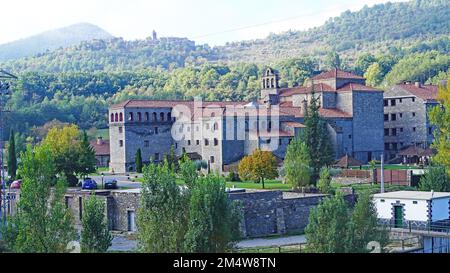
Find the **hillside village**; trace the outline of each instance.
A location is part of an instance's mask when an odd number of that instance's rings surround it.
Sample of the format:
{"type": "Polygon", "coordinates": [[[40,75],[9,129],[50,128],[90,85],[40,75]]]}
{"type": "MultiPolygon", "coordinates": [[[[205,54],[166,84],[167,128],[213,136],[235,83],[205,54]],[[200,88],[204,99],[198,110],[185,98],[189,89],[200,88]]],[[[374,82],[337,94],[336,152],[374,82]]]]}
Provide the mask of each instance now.
{"type": "MultiPolygon", "coordinates": [[[[370,50],[359,54],[350,47],[341,50],[325,48],[326,39],[318,41],[327,56],[300,55],[287,59],[273,52],[264,63],[226,63],[221,55],[235,47],[241,48],[226,61],[243,58],[252,47],[264,48],[277,39],[271,50],[276,51],[283,36],[290,35],[308,44],[308,37],[321,37],[325,30],[344,24],[346,18],[360,19],[360,14],[384,10],[396,11],[401,7],[416,7],[421,17],[424,10],[449,5],[438,0],[423,4],[412,2],[377,6],[329,20],[323,27],[302,33],[271,36],[269,40],[228,44],[220,49],[198,44],[186,38],[159,37],[155,30],[147,40],[127,41],[120,38],[95,39],[28,57],[0,62],[2,169],[0,252],[69,252],[68,245],[74,243],[81,252],[208,253],[371,253],[450,253],[450,159],[449,140],[450,90],[448,70],[450,65],[448,33],[441,29],[426,42],[410,41],[421,35],[391,36],[382,42],[375,36],[368,40],[395,45],[404,38],[405,44],[387,54],[370,50]],[[46,71],[35,71],[47,62],[46,71]]],[[[363,42],[352,35],[348,42],[363,42]]],[[[418,32],[429,28],[417,27],[418,32]]]]}

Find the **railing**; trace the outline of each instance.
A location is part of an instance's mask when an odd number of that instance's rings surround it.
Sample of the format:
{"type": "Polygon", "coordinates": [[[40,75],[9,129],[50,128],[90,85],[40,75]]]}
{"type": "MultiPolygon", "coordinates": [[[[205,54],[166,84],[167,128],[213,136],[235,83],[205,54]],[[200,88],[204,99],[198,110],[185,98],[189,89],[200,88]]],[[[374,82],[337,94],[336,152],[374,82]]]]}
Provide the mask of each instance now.
{"type": "Polygon", "coordinates": [[[303,243],[299,244],[282,245],[272,246],[259,247],[243,248],[239,248],[233,251],[235,253],[301,253],[305,252],[307,244],[306,243],[303,243]]]}
{"type": "Polygon", "coordinates": [[[442,233],[445,234],[450,235],[450,223],[428,223],[425,225],[418,225],[413,222],[409,221],[400,221],[392,220],[388,223],[383,223],[382,226],[383,226],[391,231],[394,228],[402,229],[404,230],[408,230],[410,234],[414,231],[424,231],[429,233],[434,232],[442,233]]]}

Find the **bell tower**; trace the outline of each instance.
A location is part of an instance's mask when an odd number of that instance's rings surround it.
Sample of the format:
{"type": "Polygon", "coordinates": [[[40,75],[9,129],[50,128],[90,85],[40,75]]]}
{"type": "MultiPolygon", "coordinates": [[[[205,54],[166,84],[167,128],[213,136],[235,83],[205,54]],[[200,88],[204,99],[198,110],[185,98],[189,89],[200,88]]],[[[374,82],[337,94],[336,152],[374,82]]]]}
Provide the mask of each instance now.
{"type": "Polygon", "coordinates": [[[269,104],[271,105],[280,103],[279,102],[279,76],[277,71],[269,67],[265,70],[261,80],[261,89],[260,98],[263,103],[269,104]]]}

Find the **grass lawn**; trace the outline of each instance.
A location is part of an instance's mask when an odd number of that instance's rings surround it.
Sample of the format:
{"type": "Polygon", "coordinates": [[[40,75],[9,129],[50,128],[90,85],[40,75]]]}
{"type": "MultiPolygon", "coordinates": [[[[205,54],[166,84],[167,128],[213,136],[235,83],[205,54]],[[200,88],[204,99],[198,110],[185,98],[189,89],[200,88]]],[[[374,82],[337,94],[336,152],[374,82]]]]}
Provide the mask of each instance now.
{"type": "MultiPolygon", "coordinates": [[[[256,183],[249,181],[245,182],[226,182],[226,187],[231,188],[233,187],[233,184],[236,188],[251,189],[262,189],[262,184],[260,183],[256,183]]],[[[270,190],[290,190],[293,188],[288,184],[284,184],[277,180],[268,180],[266,181],[265,182],[265,189],[270,190]]],[[[178,178],[177,177],[176,182],[179,185],[183,185],[185,184],[183,180],[178,178]]],[[[134,179],[139,182],[143,182],[143,178],[137,178],[139,179],[134,179]]]]}
{"type": "MultiPolygon", "coordinates": [[[[384,167],[384,169],[389,170],[398,170],[415,169],[420,169],[420,167],[418,166],[410,166],[398,164],[385,164],[384,167]]],[[[362,170],[370,170],[371,168],[371,166],[369,165],[365,165],[361,167],[362,170]]],[[[351,167],[351,169],[355,170],[359,170],[360,168],[358,167],[351,167]]],[[[379,164],[375,165],[377,169],[381,168],[381,166],[382,165],[379,164]]]]}

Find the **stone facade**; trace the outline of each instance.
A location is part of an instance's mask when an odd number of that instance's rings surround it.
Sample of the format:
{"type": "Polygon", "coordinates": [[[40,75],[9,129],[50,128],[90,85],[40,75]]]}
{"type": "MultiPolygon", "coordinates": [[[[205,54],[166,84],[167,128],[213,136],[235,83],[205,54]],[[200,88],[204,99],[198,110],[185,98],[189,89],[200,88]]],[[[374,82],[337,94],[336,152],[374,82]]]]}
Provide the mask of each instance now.
{"type": "Polygon", "coordinates": [[[439,104],[436,100],[437,92],[437,86],[428,85],[406,83],[392,86],[384,93],[384,122],[385,150],[388,159],[394,158],[398,152],[404,148],[411,146],[418,146],[426,149],[432,142],[434,138],[433,134],[435,127],[430,124],[428,114],[430,109],[439,104]]]}
{"type": "Polygon", "coordinates": [[[380,156],[384,149],[383,91],[365,86],[365,78],[337,69],[317,75],[305,86],[290,88],[280,88],[278,83],[279,77],[275,70],[268,68],[262,77],[262,88],[259,102],[208,102],[186,101],[146,101],[134,100],[112,105],[109,110],[110,142],[111,158],[110,169],[116,173],[123,173],[135,170],[135,157],[137,150],[141,149],[144,164],[150,162],[150,158],[156,162],[160,162],[173,146],[177,155],[184,153],[196,154],[207,163],[210,169],[222,173],[227,166],[235,163],[258,148],[271,151],[280,159],[284,159],[287,147],[291,140],[301,132],[308,104],[313,94],[320,99],[321,108],[318,113],[326,120],[337,160],[347,154],[365,163],[380,156]]]}

